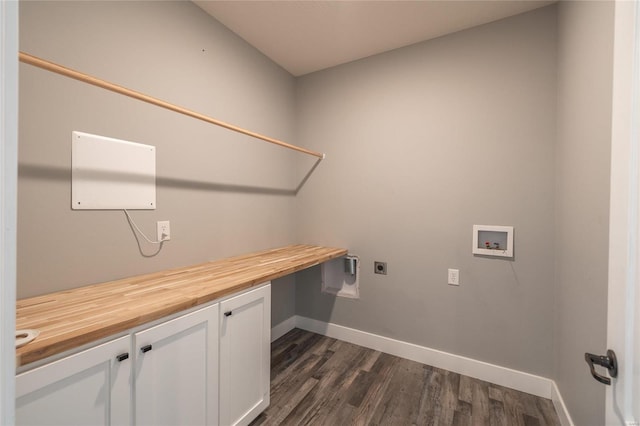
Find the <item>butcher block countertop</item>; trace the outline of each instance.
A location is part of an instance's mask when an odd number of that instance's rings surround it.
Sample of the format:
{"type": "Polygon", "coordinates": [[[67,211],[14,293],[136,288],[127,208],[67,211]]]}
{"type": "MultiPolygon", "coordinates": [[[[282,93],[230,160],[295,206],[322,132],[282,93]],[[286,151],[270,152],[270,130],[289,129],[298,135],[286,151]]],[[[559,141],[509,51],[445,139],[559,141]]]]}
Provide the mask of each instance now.
{"type": "Polygon", "coordinates": [[[293,245],[219,260],[196,265],[157,272],[40,296],[17,300],[17,329],[37,329],[41,333],[35,340],[16,350],[18,366],[25,365],[164,317],[295,272],[347,254],[346,249],[304,245],[293,245]]]}

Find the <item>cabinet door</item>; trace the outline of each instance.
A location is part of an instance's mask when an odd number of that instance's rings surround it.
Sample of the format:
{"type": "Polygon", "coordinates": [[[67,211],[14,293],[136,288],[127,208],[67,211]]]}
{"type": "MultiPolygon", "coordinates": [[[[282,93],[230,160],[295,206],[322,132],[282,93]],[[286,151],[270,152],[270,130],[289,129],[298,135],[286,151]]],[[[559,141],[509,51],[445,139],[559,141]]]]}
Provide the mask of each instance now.
{"type": "Polygon", "coordinates": [[[131,396],[130,389],[131,360],[128,356],[130,349],[130,337],[126,336],[20,374],[16,376],[16,425],[129,425],[131,420],[130,405],[131,396]]]}
{"type": "Polygon", "coordinates": [[[216,304],[134,334],[135,366],[134,398],[135,404],[135,425],[217,425],[218,416],[218,304],[216,304]]]}
{"type": "Polygon", "coordinates": [[[246,425],[264,410],[269,404],[270,374],[270,284],[221,302],[220,311],[220,424],[225,425],[246,425]]]}

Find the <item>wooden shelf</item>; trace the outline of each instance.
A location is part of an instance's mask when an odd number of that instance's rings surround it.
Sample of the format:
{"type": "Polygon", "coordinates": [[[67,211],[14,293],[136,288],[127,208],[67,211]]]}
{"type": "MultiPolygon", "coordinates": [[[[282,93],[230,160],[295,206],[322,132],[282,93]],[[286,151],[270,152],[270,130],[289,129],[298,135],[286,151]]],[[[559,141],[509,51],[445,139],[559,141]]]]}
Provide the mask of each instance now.
{"type": "Polygon", "coordinates": [[[333,259],[348,254],[346,249],[304,245],[293,245],[285,247],[179,268],[58,292],[17,301],[16,329],[38,329],[41,333],[34,341],[16,350],[18,366],[25,365],[190,308],[333,259]]]}

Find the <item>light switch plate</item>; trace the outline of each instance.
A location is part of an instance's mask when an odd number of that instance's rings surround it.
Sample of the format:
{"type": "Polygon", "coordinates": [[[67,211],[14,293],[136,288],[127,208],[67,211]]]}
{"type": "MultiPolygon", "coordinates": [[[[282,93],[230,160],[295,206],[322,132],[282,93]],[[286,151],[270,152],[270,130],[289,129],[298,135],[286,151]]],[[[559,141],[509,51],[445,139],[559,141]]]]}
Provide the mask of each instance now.
{"type": "Polygon", "coordinates": [[[457,269],[448,269],[448,284],[458,286],[459,284],[459,270],[457,269]]]}

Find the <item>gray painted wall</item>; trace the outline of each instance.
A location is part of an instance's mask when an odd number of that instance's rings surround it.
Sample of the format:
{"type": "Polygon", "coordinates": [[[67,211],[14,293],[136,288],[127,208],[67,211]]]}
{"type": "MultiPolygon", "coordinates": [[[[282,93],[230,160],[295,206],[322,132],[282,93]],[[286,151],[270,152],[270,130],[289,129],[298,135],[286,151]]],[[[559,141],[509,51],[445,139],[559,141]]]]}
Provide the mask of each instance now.
{"type": "Polygon", "coordinates": [[[271,325],[274,327],[295,315],[296,274],[292,274],[272,281],[271,312],[271,325]]]}
{"type": "Polygon", "coordinates": [[[320,294],[318,268],[297,275],[296,310],[298,314],[545,376],[552,375],[554,220],[554,152],[556,125],[556,8],[550,7],[302,77],[297,84],[298,140],[329,153],[326,159],[297,198],[298,239],[315,243],[347,247],[362,258],[361,298],[357,300],[338,299],[320,294]],[[472,256],[472,224],[515,226],[515,259],[509,260],[472,256]],[[460,287],[447,286],[447,268],[460,268],[460,287]],[[388,276],[373,275],[373,260],[388,261],[388,276]]]}
{"type": "Polygon", "coordinates": [[[556,222],[555,243],[556,247],[555,328],[555,380],[576,425],[595,426],[604,425],[605,387],[591,378],[584,360],[584,352],[605,353],[606,345],[608,260],[609,186],[611,124],[613,17],[613,2],[561,2],[558,9],[558,140],[556,150],[556,222]]]}
{"type": "MultiPolygon", "coordinates": [[[[298,154],[185,117],[29,66],[20,64],[20,114],[18,266],[18,298],[25,297],[218,258],[294,243],[294,198],[290,190],[299,184],[293,166],[298,154]],[[172,238],[156,257],[143,257],[122,211],[71,211],[70,206],[71,130],[78,130],[157,146],[157,210],[131,212],[140,227],[154,239],[156,220],[171,220],[172,238]]],[[[295,110],[294,78],[189,2],[20,2],[20,49],[24,51],[272,137],[293,142],[295,110]]],[[[278,291],[293,299],[293,282],[278,283],[278,291]]],[[[274,308],[274,318],[290,316],[293,306],[280,313],[274,308]]],[[[143,244],[144,253],[152,253],[156,247],[143,244]]]]}

